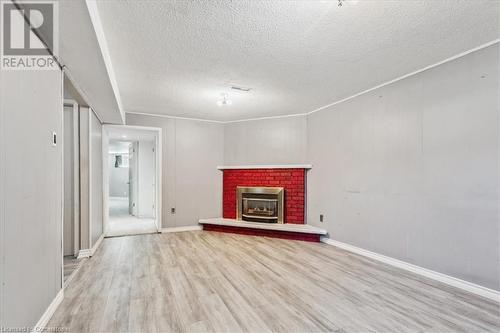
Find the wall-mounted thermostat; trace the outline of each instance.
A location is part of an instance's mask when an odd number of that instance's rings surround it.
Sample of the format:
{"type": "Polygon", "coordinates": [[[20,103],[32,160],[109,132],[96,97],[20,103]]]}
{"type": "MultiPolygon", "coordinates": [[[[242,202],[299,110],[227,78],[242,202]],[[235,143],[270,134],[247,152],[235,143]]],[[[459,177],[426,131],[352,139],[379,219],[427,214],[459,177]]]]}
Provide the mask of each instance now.
{"type": "Polygon", "coordinates": [[[56,132],[52,132],[52,146],[56,146],[57,144],[57,134],[56,132]]]}

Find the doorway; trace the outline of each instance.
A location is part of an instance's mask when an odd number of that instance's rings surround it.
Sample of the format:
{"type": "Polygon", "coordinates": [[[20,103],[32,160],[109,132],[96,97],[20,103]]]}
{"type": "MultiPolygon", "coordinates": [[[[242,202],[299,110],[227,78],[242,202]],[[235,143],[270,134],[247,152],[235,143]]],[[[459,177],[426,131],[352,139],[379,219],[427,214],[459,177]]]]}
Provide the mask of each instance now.
{"type": "Polygon", "coordinates": [[[145,127],[129,126],[105,125],[103,129],[103,150],[106,154],[104,158],[104,185],[105,233],[106,237],[111,237],[140,234],[155,233],[161,231],[161,159],[160,155],[161,147],[161,129],[145,127]]]}

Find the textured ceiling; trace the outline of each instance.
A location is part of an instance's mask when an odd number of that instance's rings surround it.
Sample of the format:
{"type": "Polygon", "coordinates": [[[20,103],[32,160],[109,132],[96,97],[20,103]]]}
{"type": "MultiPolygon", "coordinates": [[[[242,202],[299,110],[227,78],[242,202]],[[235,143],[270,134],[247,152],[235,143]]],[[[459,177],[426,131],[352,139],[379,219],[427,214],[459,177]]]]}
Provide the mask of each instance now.
{"type": "Polygon", "coordinates": [[[500,1],[487,0],[377,1],[361,0],[356,3],[349,1],[339,8],[336,0],[321,1],[139,1],[108,0],[97,3],[122,99],[124,110],[129,111],[226,121],[260,117],[305,113],[395,78],[435,63],[500,37],[499,19],[500,13],[500,1]],[[216,103],[224,91],[234,105],[219,107],[216,103]],[[250,92],[239,92],[229,89],[233,85],[253,88],[250,92]]]}

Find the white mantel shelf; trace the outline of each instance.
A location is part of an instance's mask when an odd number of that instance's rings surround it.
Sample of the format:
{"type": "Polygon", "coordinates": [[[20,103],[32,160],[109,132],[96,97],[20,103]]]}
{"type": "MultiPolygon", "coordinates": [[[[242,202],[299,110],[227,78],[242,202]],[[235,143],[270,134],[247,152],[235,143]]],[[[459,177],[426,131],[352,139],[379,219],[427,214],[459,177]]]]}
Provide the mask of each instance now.
{"type": "Polygon", "coordinates": [[[319,228],[306,224],[291,224],[265,223],[251,222],[241,221],[233,219],[217,218],[210,219],[200,219],[199,224],[204,224],[235,227],[255,229],[260,229],[292,232],[309,234],[326,235],[327,231],[323,229],[319,228]]]}
{"type": "Polygon", "coordinates": [[[289,164],[285,165],[247,165],[225,166],[217,166],[217,169],[221,170],[240,169],[310,169],[312,168],[312,164],[289,164]]]}

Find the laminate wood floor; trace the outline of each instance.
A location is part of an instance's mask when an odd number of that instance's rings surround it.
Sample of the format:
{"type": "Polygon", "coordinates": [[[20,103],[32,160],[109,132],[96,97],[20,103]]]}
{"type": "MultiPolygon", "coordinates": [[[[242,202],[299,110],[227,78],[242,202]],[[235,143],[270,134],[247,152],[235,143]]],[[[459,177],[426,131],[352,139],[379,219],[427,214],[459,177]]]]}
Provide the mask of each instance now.
{"type": "Polygon", "coordinates": [[[76,258],[72,255],[68,256],[64,256],[63,259],[63,269],[64,283],[68,282],[67,281],[74,272],[78,269],[82,259],[78,259],[76,258]]]}
{"type": "Polygon", "coordinates": [[[94,257],[84,262],[80,270],[65,291],[64,299],[47,327],[63,327],[72,332],[311,332],[500,332],[500,309],[499,304],[390,266],[323,244],[201,231],[133,236],[106,239],[94,257]]]}

